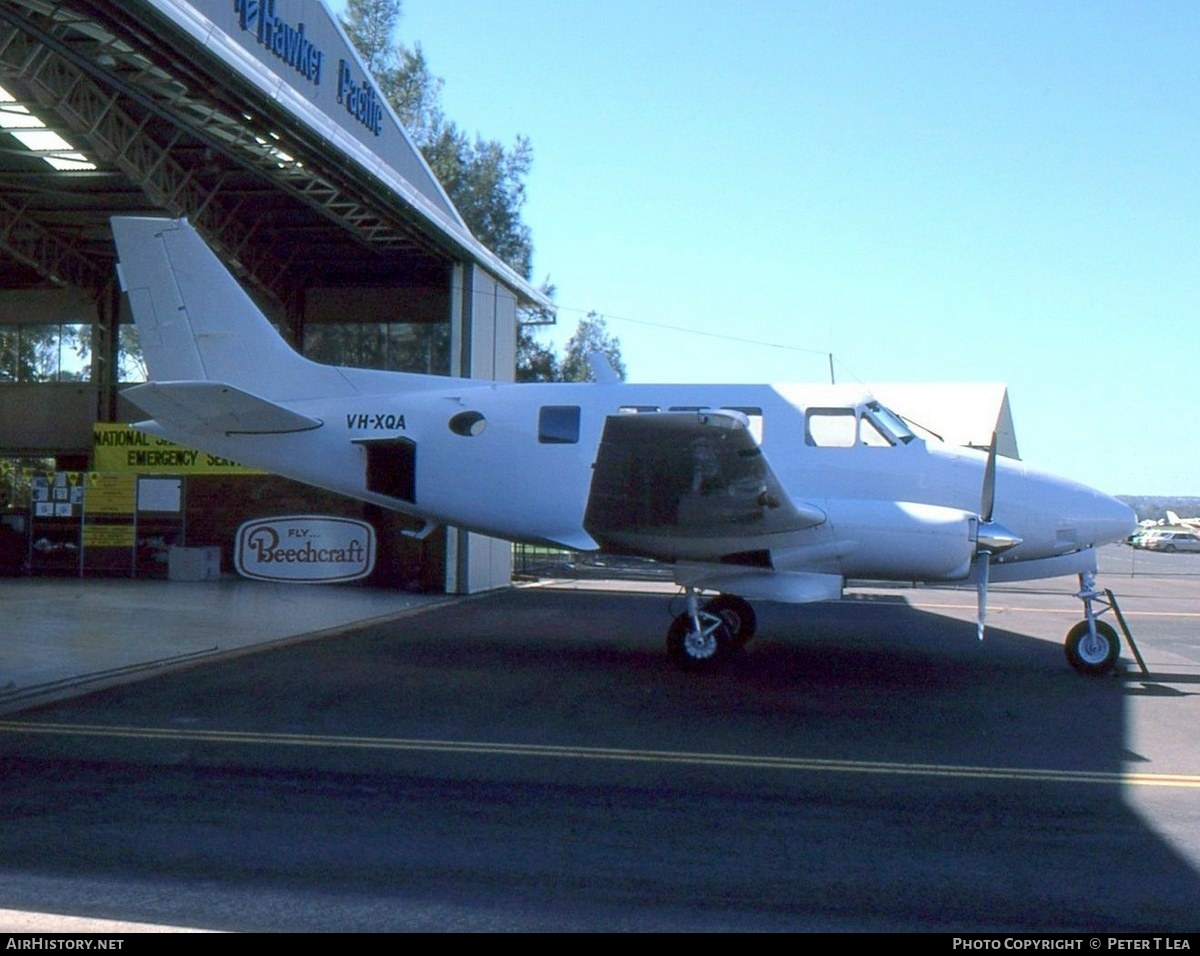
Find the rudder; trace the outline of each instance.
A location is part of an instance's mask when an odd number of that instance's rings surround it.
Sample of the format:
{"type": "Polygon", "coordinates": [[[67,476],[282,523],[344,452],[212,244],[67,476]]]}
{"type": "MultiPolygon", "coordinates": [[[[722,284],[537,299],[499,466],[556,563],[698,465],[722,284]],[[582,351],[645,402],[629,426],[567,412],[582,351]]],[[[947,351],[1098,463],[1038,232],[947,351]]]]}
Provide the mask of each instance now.
{"type": "Polygon", "coordinates": [[[211,381],[226,383],[274,401],[299,400],[347,390],[348,382],[333,368],[314,363],[300,356],[286,343],[241,286],[186,219],[113,217],[111,222],[118,253],[118,279],[129,300],[152,382],[211,381]]]}

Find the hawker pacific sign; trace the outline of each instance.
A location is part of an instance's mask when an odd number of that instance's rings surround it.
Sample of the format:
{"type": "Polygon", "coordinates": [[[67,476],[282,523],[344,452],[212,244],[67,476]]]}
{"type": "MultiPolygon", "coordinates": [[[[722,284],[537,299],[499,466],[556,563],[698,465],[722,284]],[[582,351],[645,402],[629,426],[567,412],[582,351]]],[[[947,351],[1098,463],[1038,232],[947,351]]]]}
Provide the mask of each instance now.
{"type": "Polygon", "coordinates": [[[373,571],[376,550],[374,529],[367,522],[337,517],[303,515],[258,519],[246,522],[238,529],[235,548],[235,566],[239,574],[252,579],[293,583],[332,583],[359,580],[373,571]]]}
{"type": "Polygon", "coordinates": [[[233,9],[240,29],[254,37],[255,41],[279,60],[316,85],[320,85],[326,54],[306,35],[306,23],[300,22],[294,23],[276,13],[276,0],[234,0],[233,9]]]}

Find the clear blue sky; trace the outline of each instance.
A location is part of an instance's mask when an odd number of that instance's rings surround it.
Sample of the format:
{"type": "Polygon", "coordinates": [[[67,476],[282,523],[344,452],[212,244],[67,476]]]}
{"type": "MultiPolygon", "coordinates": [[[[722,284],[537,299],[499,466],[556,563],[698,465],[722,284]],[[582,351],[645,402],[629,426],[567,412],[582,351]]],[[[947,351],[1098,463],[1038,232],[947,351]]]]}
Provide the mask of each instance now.
{"type": "Polygon", "coordinates": [[[827,381],[832,351],[839,381],[1006,382],[1024,460],[1114,493],[1200,495],[1200,23],[1200,3],[1180,2],[901,0],[713,0],[406,0],[398,40],[422,44],[432,71],[444,79],[443,108],[462,128],[505,142],[526,134],[535,149],[525,214],[535,245],[534,279],[554,281],[561,310],[553,341],[562,342],[589,309],[608,317],[633,381],[827,381]]]}

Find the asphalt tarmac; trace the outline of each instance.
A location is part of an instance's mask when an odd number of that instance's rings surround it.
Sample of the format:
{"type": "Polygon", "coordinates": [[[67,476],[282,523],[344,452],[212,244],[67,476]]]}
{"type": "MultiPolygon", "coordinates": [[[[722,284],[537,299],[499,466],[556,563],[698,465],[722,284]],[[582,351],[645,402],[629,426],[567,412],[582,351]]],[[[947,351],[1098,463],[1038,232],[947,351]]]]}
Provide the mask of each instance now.
{"type": "Polygon", "coordinates": [[[461,600],[389,609],[365,622],[329,624],[316,636],[274,633],[255,651],[256,615],[231,625],[230,650],[81,686],[71,698],[9,712],[0,723],[0,929],[25,931],[88,926],[94,931],[175,930],[633,930],[1185,933],[1200,929],[1200,770],[1195,730],[1200,724],[1200,555],[1135,555],[1116,547],[1105,553],[1100,584],[1114,590],[1149,672],[1126,649],[1117,675],[1087,679],[1067,667],[1060,641],[1079,613],[1072,580],[993,588],[987,640],[975,640],[973,591],[927,588],[864,588],[834,606],[759,605],[759,633],[744,656],[719,673],[687,674],[669,665],[662,648],[673,600],[658,583],[562,580],[461,600]]]}

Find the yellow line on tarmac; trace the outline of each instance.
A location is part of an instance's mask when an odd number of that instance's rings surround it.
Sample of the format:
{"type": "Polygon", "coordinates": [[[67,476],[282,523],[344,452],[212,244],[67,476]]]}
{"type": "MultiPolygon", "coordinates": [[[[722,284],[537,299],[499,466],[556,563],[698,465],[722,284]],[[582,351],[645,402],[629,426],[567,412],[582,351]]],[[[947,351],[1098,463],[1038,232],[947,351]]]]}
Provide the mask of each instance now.
{"type": "Polygon", "coordinates": [[[517,756],[522,757],[727,767],[821,773],[849,773],[946,778],[1142,786],[1200,788],[1200,774],[1164,774],[883,762],[561,746],[507,743],[271,733],[0,721],[0,733],[171,741],[197,743],[303,747],[354,750],[517,756]]]}
{"type": "MultiPolygon", "coordinates": [[[[1039,608],[1000,604],[989,604],[989,613],[998,612],[1023,612],[1043,614],[1063,614],[1081,618],[1083,612],[1079,609],[1049,608],[1039,608]]],[[[1200,618],[1200,612],[1170,611],[1153,611],[1129,610],[1122,608],[1122,615],[1127,618],[1137,617],[1200,618]]],[[[969,610],[974,613],[977,609],[976,603],[964,604],[910,602],[910,606],[919,609],[938,609],[969,610]]]]}

